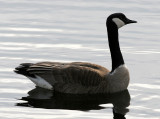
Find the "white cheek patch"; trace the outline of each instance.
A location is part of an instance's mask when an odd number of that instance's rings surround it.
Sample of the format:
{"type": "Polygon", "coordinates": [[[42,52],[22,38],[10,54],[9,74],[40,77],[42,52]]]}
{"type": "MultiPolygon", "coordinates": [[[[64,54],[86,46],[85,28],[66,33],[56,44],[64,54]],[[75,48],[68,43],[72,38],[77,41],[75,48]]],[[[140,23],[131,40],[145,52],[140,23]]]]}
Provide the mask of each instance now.
{"type": "Polygon", "coordinates": [[[126,24],[121,20],[118,18],[113,18],[112,21],[116,24],[118,28],[120,28],[126,24]]]}

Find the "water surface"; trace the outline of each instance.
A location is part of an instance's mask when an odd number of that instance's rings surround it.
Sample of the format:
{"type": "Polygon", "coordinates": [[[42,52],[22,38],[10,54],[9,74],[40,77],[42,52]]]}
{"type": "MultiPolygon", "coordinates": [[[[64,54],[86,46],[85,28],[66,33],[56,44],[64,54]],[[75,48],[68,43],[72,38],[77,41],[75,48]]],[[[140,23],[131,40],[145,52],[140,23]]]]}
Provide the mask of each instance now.
{"type": "MultiPolygon", "coordinates": [[[[95,118],[100,119],[113,118],[113,109],[117,109],[117,112],[126,114],[125,117],[129,119],[160,119],[160,113],[159,105],[160,95],[160,59],[160,42],[159,37],[160,25],[159,21],[160,17],[159,1],[150,1],[146,0],[136,1],[124,0],[118,1],[94,0],[90,1],[80,0],[53,0],[34,0],[30,1],[26,0],[0,0],[0,13],[1,17],[0,22],[0,78],[0,118],[5,119],[13,118],[30,119],[37,119],[41,118],[50,119],[62,119],[67,118],[82,119],[93,119],[95,118]],[[117,107],[114,102],[115,98],[107,98],[105,101],[98,98],[99,102],[88,104],[88,109],[79,109],[79,104],[84,103],[84,100],[74,103],[70,100],[65,102],[63,99],[69,97],[64,97],[59,100],[59,97],[55,98],[53,94],[49,92],[47,94],[46,99],[41,99],[45,95],[40,91],[33,88],[35,88],[34,84],[26,78],[20,75],[15,74],[13,70],[19,63],[26,62],[53,61],[60,61],[64,62],[77,61],[86,61],[96,63],[106,67],[111,67],[110,52],[109,52],[105,22],[107,16],[115,12],[121,12],[125,13],[127,17],[138,21],[138,24],[127,25],[119,30],[121,50],[122,50],[125,61],[130,71],[131,79],[128,91],[127,96],[123,92],[124,97],[117,95],[122,98],[116,98],[116,104],[122,104],[117,102],[124,98],[123,105],[117,107]],[[46,107],[46,106],[50,100],[53,105],[52,109],[46,107]],[[23,101],[28,99],[28,95],[37,99],[33,100],[23,101]],[[128,97],[126,102],[124,96],[128,97]],[[41,106],[38,102],[45,105],[41,106]],[[23,100],[18,100],[22,98],[23,100]]],[[[90,102],[94,102],[94,101],[87,98],[90,102]]]]}

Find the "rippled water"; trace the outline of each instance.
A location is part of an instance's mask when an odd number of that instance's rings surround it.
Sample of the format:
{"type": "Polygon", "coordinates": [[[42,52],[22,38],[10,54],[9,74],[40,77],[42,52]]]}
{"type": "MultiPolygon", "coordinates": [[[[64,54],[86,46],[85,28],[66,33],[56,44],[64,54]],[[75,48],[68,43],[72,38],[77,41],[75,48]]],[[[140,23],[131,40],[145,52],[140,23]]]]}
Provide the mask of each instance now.
{"type": "Polygon", "coordinates": [[[128,119],[144,119],[160,119],[160,106],[159,102],[160,98],[160,46],[159,34],[160,28],[160,6],[159,8],[160,1],[149,1],[144,0],[138,1],[122,0],[120,1],[92,0],[87,1],[83,0],[44,0],[34,0],[30,1],[26,0],[0,0],[0,63],[0,117],[2,119],[32,119],[37,119],[41,118],[50,119],[57,119],[72,118],[79,119],[83,118],[87,119],[94,118],[100,119],[113,118],[113,116],[123,116],[112,112],[114,110],[119,114],[123,114],[128,119]],[[120,34],[120,43],[125,61],[130,71],[131,80],[128,91],[113,95],[108,95],[104,97],[98,96],[93,98],[84,96],[84,100],[70,95],[68,96],[55,95],[42,89],[33,89],[36,87],[28,79],[22,76],[16,74],[12,71],[19,63],[26,62],[51,61],[61,61],[65,62],[72,61],[87,61],[99,64],[106,67],[111,67],[110,55],[108,46],[105,23],[107,16],[115,12],[121,12],[125,13],[127,17],[138,21],[137,24],[128,25],[119,30],[120,34]],[[31,97],[35,98],[33,101],[31,97]]]}

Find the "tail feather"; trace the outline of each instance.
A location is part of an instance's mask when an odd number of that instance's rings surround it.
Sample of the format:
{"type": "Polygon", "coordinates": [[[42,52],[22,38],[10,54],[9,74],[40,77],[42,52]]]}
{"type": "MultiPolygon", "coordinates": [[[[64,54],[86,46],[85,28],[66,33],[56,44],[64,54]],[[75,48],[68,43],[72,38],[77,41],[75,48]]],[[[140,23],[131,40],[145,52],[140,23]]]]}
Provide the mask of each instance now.
{"type": "Polygon", "coordinates": [[[43,70],[45,71],[46,68],[43,68],[45,69],[41,70],[42,69],[36,70],[36,68],[32,68],[34,69],[32,70],[29,69],[35,64],[29,63],[24,63],[22,64],[21,64],[17,67],[15,68],[14,72],[19,73],[17,74],[21,74],[27,77],[34,83],[38,86],[46,89],[53,90],[53,88],[51,84],[44,79],[44,78],[37,75],[35,74],[39,73],[37,74],[43,73],[43,70]]]}
{"type": "Polygon", "coordinates": [[[23,63],[19,65],[19,66],[15,68],[14,72],[19,73],[17,74],[21,74],[25,76],[29,76],[35,78],[35,76],[34,75],[29,73],[28,70],[29,67],[33,65],[32,63],[23,63]]]}

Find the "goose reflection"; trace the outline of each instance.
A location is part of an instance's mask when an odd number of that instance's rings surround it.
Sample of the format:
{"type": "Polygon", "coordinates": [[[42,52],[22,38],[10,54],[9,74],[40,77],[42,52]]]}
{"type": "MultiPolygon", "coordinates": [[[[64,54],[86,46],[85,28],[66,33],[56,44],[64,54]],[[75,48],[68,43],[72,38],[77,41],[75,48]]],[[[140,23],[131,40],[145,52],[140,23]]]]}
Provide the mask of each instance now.
{"type": "Polygon", "coordinates": [[[24,106],[38,108],[55,109],[59,109],[78,110],[85,111],[94,110],[98,110],[106,108],[102,106],[99,105],[103,104],[107,104],[109,103],[113,104],[113,118],[116,119],[126,119],[125,116],[128,111],[130,111],[126,108],[130,105],[130,95],[128,91],[128,90],[123,91],[118,93],[108,94],[95,94],[85,95],[80,94],[74,95],[76,94],[64,94],[56,92],[54,93],[51,91],[37,87],[36,88],[28,92],[29,95],[26,97],[22,97],[22,99],[20,99],[28,102],[21,103],[17,103],[17,106],[24,106]]]}

